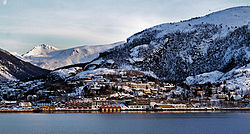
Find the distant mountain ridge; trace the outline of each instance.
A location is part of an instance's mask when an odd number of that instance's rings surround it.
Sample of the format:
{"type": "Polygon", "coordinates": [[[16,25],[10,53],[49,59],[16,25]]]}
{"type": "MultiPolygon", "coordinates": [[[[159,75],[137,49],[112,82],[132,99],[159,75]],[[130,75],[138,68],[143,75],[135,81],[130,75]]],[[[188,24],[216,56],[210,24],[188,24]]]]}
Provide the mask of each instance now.
{"type": "Polygon", "coordinates": [[[31,50],[25,54],[23,54],[21,58],[28,62],[45,69],[54,70],[54,69],[74,64],[85,63],[83,62],[88,62],[98,57],[99,53],[108,49],[115,47],[115,46],[123,44],[125,42],[117,42],[117,43],[102,45],[87,45],[73,48],[65,49],[60,50],[52,46],[46,45],[45,44],[39,45],[35,47],[31,50]]]}
{"type": "Polygon", "coordinates": [[[250,49],[249,45],[250,39],[250,6],[245,6],[243,7],[237,7],[224,10],[201,17],[199,17],[185,21],[174,23],[169,23],[158,25],[135,34],[127,39],[127,43],[121,46],[118,46],[108,51],[100,53],[100,56],[85,67],[86,70],[90,69],[103,68],[118,69],[137,70],[149,73],[163,80],[170,81],[184,81],[189,76],[193,76],[208,72],[216,71],[217,70],[225,73],[235,68],[243,66],[250,62],[250,49]]]}
{"type": "Polygon", "coordinates": [[[23,61],[17,58],[8,52],[4,50],[0,49],[0,81],[3,80],[21,80],[28,79],[34,77],[36,77],[47,74],[50,71],[42,69],[31,64],[23,61]]]}

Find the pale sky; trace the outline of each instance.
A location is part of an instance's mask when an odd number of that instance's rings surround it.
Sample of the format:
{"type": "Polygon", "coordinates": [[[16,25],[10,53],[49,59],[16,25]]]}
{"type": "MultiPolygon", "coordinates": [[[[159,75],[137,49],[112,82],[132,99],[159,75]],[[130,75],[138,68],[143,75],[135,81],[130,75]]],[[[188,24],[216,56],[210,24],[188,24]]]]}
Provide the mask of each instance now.
{"type": "Polygon", "coordinates": [[[236,6],[250,6],[250,0],[0,0],[0,48],[13,52],[17,52],[21,54],[29,50],[35,46],[44,43],[60,48],[69,48],[77,46],[86,45],[106,44],[124,40],[135,33],[139,32],[146,28],[156,25],[169,22],[175,22],[209,14],[209,13],[236,6]]]}

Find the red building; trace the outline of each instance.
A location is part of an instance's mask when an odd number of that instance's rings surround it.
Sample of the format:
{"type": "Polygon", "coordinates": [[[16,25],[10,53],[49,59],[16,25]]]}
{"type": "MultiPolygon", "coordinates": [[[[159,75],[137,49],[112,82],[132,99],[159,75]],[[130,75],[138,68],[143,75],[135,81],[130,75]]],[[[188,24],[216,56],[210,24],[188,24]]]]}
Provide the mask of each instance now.
{"type": "Polygon", "coordinates": [[[121,111],[121,107],[116,105],[108,105],[106,106],[102,106],[101,109],[102,112],[120,112],[121,111]]]}
{"type": "Polygon", "coordinates": [[[91,109],[92,108],[92,104],[88,102],[68,102],[64,105],[69,109],[91,109]]]}

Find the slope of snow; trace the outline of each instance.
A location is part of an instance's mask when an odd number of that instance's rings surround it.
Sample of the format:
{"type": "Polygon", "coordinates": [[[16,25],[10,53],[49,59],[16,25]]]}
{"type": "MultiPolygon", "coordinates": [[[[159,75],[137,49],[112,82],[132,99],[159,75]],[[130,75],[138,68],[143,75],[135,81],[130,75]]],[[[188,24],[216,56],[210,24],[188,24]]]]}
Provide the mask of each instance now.
{"type": "Polygon", "coordinates": [[[77,67],[73,67],[68,69],[62,69],[51,72],[57,75],[61,78],[64,79],[72,75],[72,74],[76,74],[76,72],[81,68],[77,67]]]}
{"type": "Polygon", "coordinates": [[[88,62],[94,59],[99,56],[99,53],[106,50],[116,46],[119,45],[123,44],[125,42],[118,42],[116,43],[104,45],[98,45],[84,46],[73,48],[63,50],[59,50],[53,47],[41,45],[37,47],[36,47],[26,54],[23,55],[23,59],[26,59],[24,60],[30,62],[33,64],[45,69],[54,70],[54,69],[69,65],[81,63],[88,62]]]}
{"type": "Polygon", "coordinates": [[[4,66],[0,64],[0,81],[2,79],[15,80],[17,79],[7,71],[9,71],[8,68],[7,68],[4,66]]]}
{"type": "Polygon", "coordinates": [[[19,59],[24,60],[22,55],[21,55],[16,52],[10,52],[10,53],[19,59]]]}
{"type": "Polygon", "coordinates": [[[119,74],[120,70],[121,71],[123,70],[112,69],[102,68],[98,68],[98,69],[86,71],[79,73],[73,77],[76,79],[79,79],[88,77],[97,75],[102,74],[100,75],[109,74],[119,74]]]}
{"type": "Polygon", "coordinates": [[[148,48],[148,45],[146,44],[138,46],[137,46],[131,49],[130,51],[131,53],[130,52],[131,57],[133,57],[132,59],[128,59],[133,61],[129,61],[133,63],[136,61],[143,61],[144,59],[145,58],[141,57],[140,53],[141,55],[141,51],[146,51],[144,50],[148,48]]]}
{"type": "Polygon", "coordinates": [[[203,84],[209,82],[213,83],[222,82],[226,81],[226,87],[231,90],[235,89],[250,90],[250,64],[248,64],[242,67],[233,69],[230,71],[224,74],[224,73],[217,71],[215,71],[207,73],[199,74],[201,75],[191,76],[187,77],[185,81],[184,82],[189,85],[199,84],[203,84]]]}
{"type": "Polygon", "coordinates": [[[233,89],[237,89],[250,90],[250,63],[242,67],[235,69],[232,70],[226,73],[220,80],[221,81],[226,81],[226,84],[227,88],[232,90],[233,89]]]}
{"type": "MultiPolygon", "coordinates": [[[[157,30],[161,31],[161,32],[157,34],[157,38],[161,38],[162,37],[168,33],[172,33],[178,31],[186,32],[195,30],[195,27],[194,29],[193,25],[202,24],[215,24],[222,27],[223,28],[222,33],[222,35],[228,33],[228,31],[231,31],[241,26],[246,25],[250,22],[250,17],[249,13],[250,11],[250,7],[246,6],[240,6],[242,7],[237,7],[231,8],[224,10],[212,13],[208,15],[202,17],[198,17],[190,20],[174,23],[168,23],[162,24],[145,30],[151,30],[149,31],[157,30]]],[[[132,41],[142,34],[137,34],[135,35],[130,37],[128,41],[132,41]]]]}
{"type": "Polygon", "coordinates": [[[204,84],[208,82],[214,83],[218,82],[218,81],[222,76],[224,73],[217,71],[212,71],[214,72],[204,73],[199,75],[193,76],[191,76],[187,77],[185,83],[189,85],[198,84],[204,84]]]}

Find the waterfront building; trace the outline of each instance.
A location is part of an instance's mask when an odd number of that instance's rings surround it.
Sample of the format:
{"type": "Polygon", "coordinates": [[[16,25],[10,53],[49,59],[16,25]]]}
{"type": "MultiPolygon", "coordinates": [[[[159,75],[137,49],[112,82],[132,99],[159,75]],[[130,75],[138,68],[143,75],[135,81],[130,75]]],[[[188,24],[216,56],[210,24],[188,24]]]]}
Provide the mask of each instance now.
{"type": "Polygon", "coordinates": [[[30,102],[20,102],[19,105],[21,107],[32,107],[32,103],[30,102]]]}
{"type": "Polygon", "coordinates": [[[141,100],[134,100],[129,102],[128,104],[128,108],[131,109],[139,109],[137,110],[142,109],[146,109],[150,108],[150,100],[148,99],[143,99],[141,100]]]}
{"type": "Polygon", "coordinates": [[[157,109],[163,109],[161,110],[168,109],[186,109],[187,107],[187,105],[185,104],[164,104],[158,103],[154,105],[154,108],[157,109]]]}
{"type": "Polygon", "coordinates": [[[121,106],[117,105],[105,105],[107,106],[102,106],[101,109],[102,112],[120,112],[121,110],[121,106]]]}
{"type": "Polygon", "coordinates": [[[82,110],[83,109],[88,110],[92,109],[92,103],[88,102],[66,102],[65,107],[68,109],[77,109],[82,110]]]}

